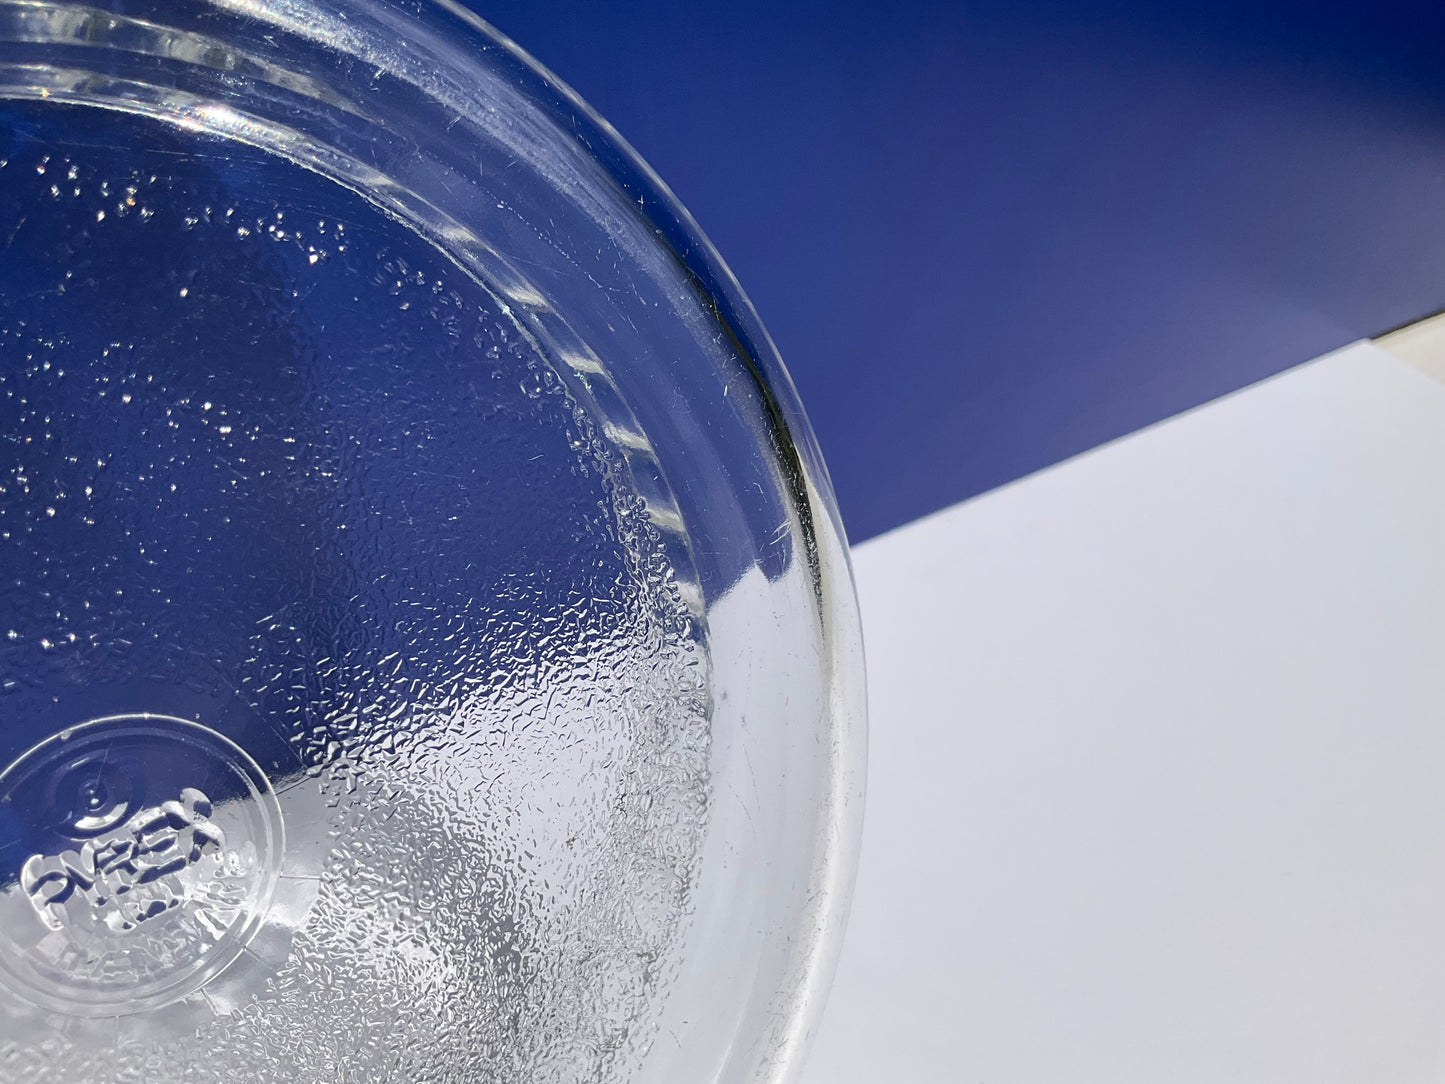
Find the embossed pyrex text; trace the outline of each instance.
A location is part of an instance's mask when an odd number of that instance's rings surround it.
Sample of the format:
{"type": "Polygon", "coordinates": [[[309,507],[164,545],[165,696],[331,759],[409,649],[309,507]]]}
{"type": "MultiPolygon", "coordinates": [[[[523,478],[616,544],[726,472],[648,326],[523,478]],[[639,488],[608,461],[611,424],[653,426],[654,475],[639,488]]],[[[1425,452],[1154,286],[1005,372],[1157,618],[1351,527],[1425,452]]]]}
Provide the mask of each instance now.
{"type": "Polygon", "coordinates": [[[52,931],[62,931],[70,919],[71,900],[87,902],[91,918],[101,920],[112,931],[125,933],[181,904],[188,892],[180,876],[210,853],[220,854],[225,844],[224,832],[210,820],[213,806],[205,794],[194,788],[184,788],[177,799],[139,811],[113,832],[56,855],[33,854],[22,866],[20,884],[42,922],[52,931]]]}

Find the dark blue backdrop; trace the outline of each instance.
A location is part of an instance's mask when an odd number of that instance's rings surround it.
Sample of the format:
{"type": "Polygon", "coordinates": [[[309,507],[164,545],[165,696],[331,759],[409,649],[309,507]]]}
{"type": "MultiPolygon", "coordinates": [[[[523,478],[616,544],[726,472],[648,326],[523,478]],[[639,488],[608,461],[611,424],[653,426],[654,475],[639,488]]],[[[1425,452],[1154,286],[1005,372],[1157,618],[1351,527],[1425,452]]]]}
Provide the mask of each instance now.
{"type": "Polygon", "coordinates": [[[860,540],[1341,345],[1445,306],[1445,5],[1304,3],[1300,0],[1181,3],[1036,2],[828,4],[783,0],[680,4],[673,0],[472,0],[474,7],[587,97],[660,172],[714,240],[749,292],[793,373],[828,458],[851,537],[860,540]]]}

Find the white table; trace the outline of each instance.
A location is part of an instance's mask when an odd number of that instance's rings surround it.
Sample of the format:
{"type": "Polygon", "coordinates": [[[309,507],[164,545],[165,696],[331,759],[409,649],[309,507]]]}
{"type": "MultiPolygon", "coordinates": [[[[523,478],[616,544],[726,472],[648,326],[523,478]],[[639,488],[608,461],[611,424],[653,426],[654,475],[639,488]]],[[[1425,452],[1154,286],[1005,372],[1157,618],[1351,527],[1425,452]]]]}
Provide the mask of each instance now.
{"type": "Polygon", "coordinates": [[[1373,345],[1361,343],[861,546],[855,553],[872,684],[870,794],[861,872],[844,957],[803,1084],[1161,1084],[1278,1082],[1388,1084],[1445,1079],[1445,385],[1373,345]]]}

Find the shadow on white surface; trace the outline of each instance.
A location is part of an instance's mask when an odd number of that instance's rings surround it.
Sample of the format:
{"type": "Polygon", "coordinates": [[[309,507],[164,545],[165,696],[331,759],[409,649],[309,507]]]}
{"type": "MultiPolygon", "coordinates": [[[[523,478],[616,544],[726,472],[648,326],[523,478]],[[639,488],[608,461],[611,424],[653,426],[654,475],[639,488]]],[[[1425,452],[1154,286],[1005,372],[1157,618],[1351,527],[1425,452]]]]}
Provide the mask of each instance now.
{"type": "Polygon", "coordinates": [[[870,791],[861,873],[841,970],[803,1084],[977,1082],[981,1084],[1438,1081],[1445,1068],[1445,528],[1445,385],[1362,343],[859,547],[855,554],[872,685],[870,791]]]}

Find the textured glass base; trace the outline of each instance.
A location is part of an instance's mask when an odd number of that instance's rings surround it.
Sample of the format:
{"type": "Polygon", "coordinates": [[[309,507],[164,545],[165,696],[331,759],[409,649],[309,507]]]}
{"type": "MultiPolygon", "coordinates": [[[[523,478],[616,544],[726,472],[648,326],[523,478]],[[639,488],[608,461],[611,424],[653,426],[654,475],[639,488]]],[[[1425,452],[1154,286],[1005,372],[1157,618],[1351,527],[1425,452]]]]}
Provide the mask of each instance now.
{"type": "Polygon", "coordinates": [[[492,1079],[524,1067],[533,1078],[588,1079],[637,1057],[672,978],[707,806],[707,670],[701,639],[618,455],[496,298],[417,235],[315,172],[172,125],[85,108],[8,104],[0,114],[0,233],[9,241],[0,286],[0,542],[8,583],[5,636],[24,678],[6,699],[10,771],[0,782],[38,843],[5,848],[0,971],[22,1003],[0,1027],[10,1067],[64,1063],[77,1079],[175,1081],[271,1079],[279,1060],[295,1080],[326,1080],[329,1065],[378,1080],[492,1079]],[[283,825],[298,847],[325,852],[312,893],[279,958],[247,973],[287,847],[269,777],[306,816],[283,825]],[[98,821],[86,827],[83,804],[20,801],[85,767],[89,749],[110,762],[98,821]],[[96,709],[194,715],[199,723],[113,721],[57,737],[96,709]],[[117,1016],[118,1050],[69,1017],[117,1016]]]}

